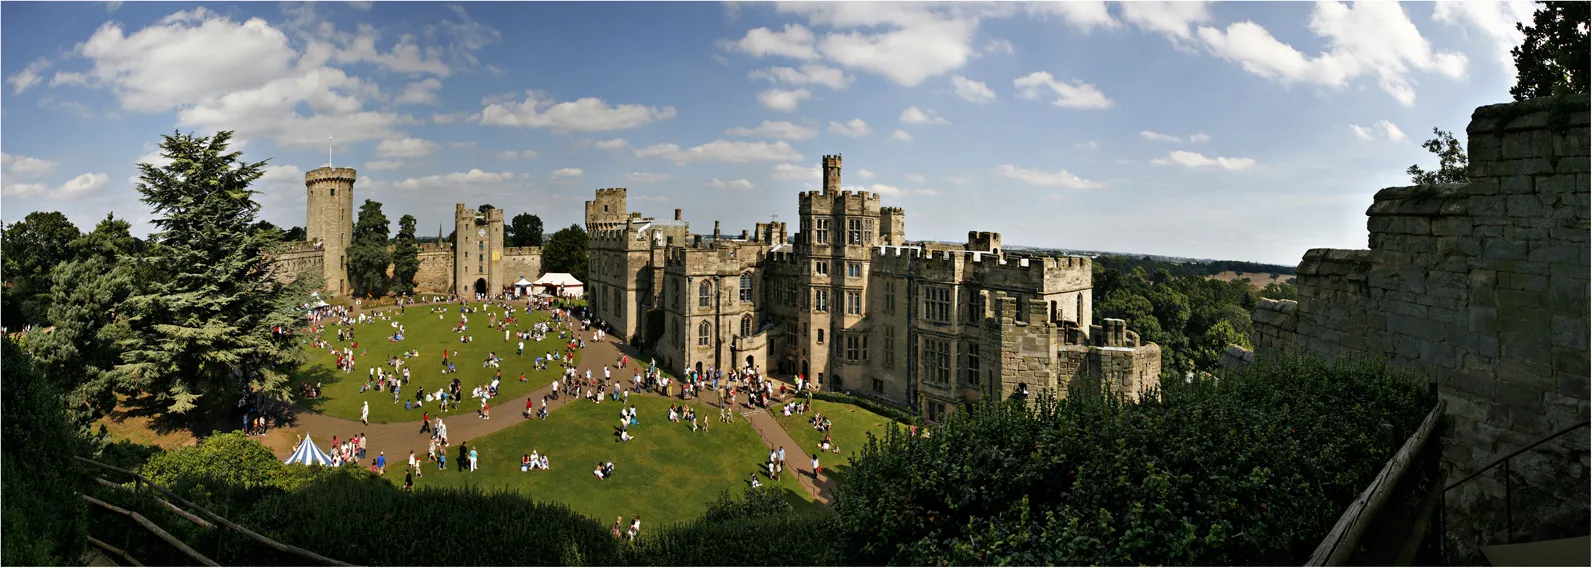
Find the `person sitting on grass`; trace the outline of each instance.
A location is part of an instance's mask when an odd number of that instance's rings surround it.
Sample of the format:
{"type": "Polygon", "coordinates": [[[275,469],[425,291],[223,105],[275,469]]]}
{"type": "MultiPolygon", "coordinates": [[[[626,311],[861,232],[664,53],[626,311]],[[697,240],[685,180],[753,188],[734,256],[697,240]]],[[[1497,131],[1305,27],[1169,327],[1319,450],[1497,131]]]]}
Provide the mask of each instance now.
{"type": "Polygon", "coordinates": [[[757,472],[752,472],[750,476],[750,486],[753,488],[757,488],[761,487],[761,485],[757,472]]]}
{"type": "Polygon", "coordinates": [[[832,443],[830,436],[830,435],[826,433],[819,447],[823,450],[838,453],[838,446],[832,443]]]}
{"type": "Polygon", "coordinates": [[[521,472],[528,472],[531,468],[531,458],[529,454],[523,454],[522,457],[521,472]]]}
{"type": "Polygon", "coordinates": [[[630,441],[634,439],[628,432],[627,430],[621,430],[620,435],[620,441],[625,442],[630,441]]]}
{"type": "Polygon", "coordinates": [[[600,461],[592,473],[600,480],[606,479],[603,465],[600,461]]]}

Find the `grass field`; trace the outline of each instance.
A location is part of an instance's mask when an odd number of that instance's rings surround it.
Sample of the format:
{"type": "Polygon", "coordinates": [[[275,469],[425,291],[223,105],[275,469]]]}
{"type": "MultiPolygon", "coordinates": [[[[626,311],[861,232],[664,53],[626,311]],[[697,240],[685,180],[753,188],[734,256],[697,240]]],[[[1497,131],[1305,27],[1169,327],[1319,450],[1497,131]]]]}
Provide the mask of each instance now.
{"type": "Polygon", "coordinates": [[[1263,287],[1268,284],[1273,283],[1282,284],[1298,276],[1291,274],[1279,274],[1274,279],[1271,274],[1263,273],[1236,273],[1232,271],[1227,271],[1208,277],[1212,279],[1221,280],[1225,282],[1244,278],[1248,278],[1254,287],[1263,287]]]}
{"type": "MultiPolygon", "coordinates": [[[[628,523],[637,514],[643,519],[643,530],[695,518],[725,489],[737,498],[748,485],[749,473],[761,469],[769,450],[743,418],[728,424],[717,422],[717,410],[709,405],[695,405],[699,418],[712,420],[708,432],[691,432],[687,424],[667,421],[668,406],[680,402],[649,396],[631,396],[630,401],[641,415],[638,425],[629,427],[634,440],[619,443],[613,432],[619,423],[621,403],[576,401],[550,413],[548,420],[525,420],[507,412],[501,419],[526,422],[475,440],[454,440],[445,470],[439,471],[435,463],[424,464],[423,477],[416,479],[416,488],[474,486],[485,489],[507,488],[538,499],[562,502],[608,526],[619,515],[628,523]],[[551,469],[519,472],[521,457],[534,451],[549,455],[551,469]],[[458,472],[458,446],[465,443],[478,452],[478,471],[458,472]],[[598,462],[614,462],[616,472],[611,479],[599,480],[592,473],[598,462]]],[[[789,472],[778,482],[763,481],[786,490],[788,498],[798,507],[818,507],[789,472]]],[[[408,451],[401,455],[390,455],[386,477],[401,485],[408,451]]],[[[415,447],[416,455],[424,457],[426,447],[415,447]]]]}
{"type": "Polygon", "coordinates": [[[786,418],[778,407],[769,410],[780,424],[803,449],[810,454],[819,454],[820,464],[827,474],[843,476],[848,464],[848,458],[854,453],[860,451],[867,441],[868,432],[881,437],[891,420],[857,406],[814,399],[812,406],[813,413],[821,413],[831,421],[832,428],[830,434],[831,441],[840,452],[822,452],[819,447],[824,435],[806,421],[815,414],[794,414],[786,418]]]}
{"type": "MultiPolygon", "coordinates": [[[[387,320],[353,326],[360,345],[354,373],[335,372],[335,357],[325,349],[309,349],[310,361],[294,380],[294,394],[300,383],[322,383],[322,397],[299,400],[305,407],[326,415],[359,421],[362,403],[369,401],[371,423],[419,421],[426,410],[437,416],[436,402],[406,412],[402,401],[413,400],[415,391],[422,386],[429,394],[447,386],[456,377],[462,381],[462,391],[466,398],[475,386],[489,384],[498,369],[503,373],[497,400],[507,401],[546,385],[559,376],[561,369],[556,363],[544,371],[533,371],[535,357],[563,348],[569,341],[553,334],[541,342],[526,342],[525,355],[515,356],[518,338],[503,342],[503,333],[487,326],[489,312],[503,316],[503,309],[470,303],[478,311],[468,314],[470,328],[466,333],[475,337],[471,343],[459,343],[460,334],[450,331],[460,318],[457,305],[449,305],[447,313],[431,313],[432,305],[410,306],[404,315],[394,315],[392,320],[403,324],[407,332],[404,341],[391,342],[386,338],[396,331],[387,320]],[[384,365],[390,356],[401,356],[406,349],[418,349],[421,356],[403,360],[411,372],[411,383],[401,389],[400,401],[395,404],[390,392],[359,391],[368,379],[368,367],[384,365]],[[450,359],[458,373],[450,375],[440,372],[443,349],[459,352],[450,359]],[[480,366],[491,351],[504,360],[500,369],[480,366]],[[527,373],[526,384],[518,381],[521,372],[527,373]]],[[[510,329],[526,329],[551,317],[540,310],[527,315],[520,309],[519,322],[510,329]]],[[[475,413],[479,408],[479,401],[463,400],[453,412],[444,412],[443,416],[475,413]]],[[[337,341],[336,327],[329,326],[320,336],[339,349],[352,343],[337,341]]]]}

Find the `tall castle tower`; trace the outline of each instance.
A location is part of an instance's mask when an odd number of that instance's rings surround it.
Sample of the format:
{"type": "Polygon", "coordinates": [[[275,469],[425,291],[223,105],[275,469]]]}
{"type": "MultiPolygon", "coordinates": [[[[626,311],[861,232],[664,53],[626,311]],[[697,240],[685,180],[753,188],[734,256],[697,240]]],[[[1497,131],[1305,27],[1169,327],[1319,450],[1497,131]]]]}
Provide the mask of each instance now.
{"type": "Polygon", "coordinates": [[[455,292],[462,297],[471,298],[478,292],[493,294],[500,293],[505,282],[505,270],[503,266],[504,226],[503,209],[492,209],[483,214],[461,202],[456,207],[456,225],[454,275],[455,292]]]}
{"type": "Polygon", "coordinates": [[[821,380],[825,389],[842,389],[861,384],[865,371],[842,360],[847,347],[862,348],[866,331],[860,328],[867,310],[868,278],[871,271],[872,247],[879,245],[882,234],[880,196],[874,193],[841,191],[841,155],[827,155],[822,158],[824,185],[822,192],[802,192],[798,201],[800,228],[794,249],[796,258],[803,268],[798,289],[807,295],[797,319],[802,336],[798,343],[804,346],[797,369],[811,378],[821,380]]]}
{"type": "Polygon", "coordinates": [[[822,157],[823,181],[823,193],[834,193],[839,191],[841,186],[842,155],[836,155],[826,155],[822,157]]]}
{"type": "Polygon", "coordinates": [[[623,227],[628,216],[627,201],[627,190],[623,188],[596,189],[594,200],[585,202],[585,227],[589,235],[597,232],[618,229],[623,227]]]}
{"type": "Polygon", "coordinates": [[[352,239],[353,217],[353,188],[357,178],[355,169],[323,167],[306,172],[307,206],[306,236],[308,241],[322,243],[325,289],[341,296],[351,292],[351,286],[347,274],[347,249],[352,239]]]}

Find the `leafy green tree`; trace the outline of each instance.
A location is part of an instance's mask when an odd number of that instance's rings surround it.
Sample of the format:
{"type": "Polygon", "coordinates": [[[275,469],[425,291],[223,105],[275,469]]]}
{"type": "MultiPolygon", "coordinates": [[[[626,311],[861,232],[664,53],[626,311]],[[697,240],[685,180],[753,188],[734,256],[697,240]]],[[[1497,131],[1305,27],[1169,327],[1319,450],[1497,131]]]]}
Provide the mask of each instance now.
{"type": "Polygon", "coordinates": [[[52,269],[72,259],[73,252],[69,244],[82,234],[79,230],[62,212],[31,212],[20,222],[13,223],[5,227],[0,247],[3,252],[3,269],[5,281],[13,285],[7,292],[11,296],[12,310],[4,314],[7,325],[18,327],[30,323],[46,323],[50,288],[53,284],[52,269]]]}
{"type": "Polygon", "coordinates": [[[393,277],[393,286],[396,291],[403,294],[412,293],[416,286],[414,279],[420,267],[419,248],[416,243],[415,233],[416,229],[416,219],[411,215],[405,214],[399,220],[399,231],[392,251],[393,277]]]}
{"type": "Polygon", "coordinates": [[[543,263],[547,272],[566,272],[583,282],[587,280],[588,247],[588,234],[579,224],[573,224],[569,227],[555,232],[548,241],[543,250],[543,263]]]}
{"type": "Polygon", "coordinates": [[[1289,283],[1269,283],[1258,292],[1259,297],[1280,300],[1298,300],[1298,295],[1297,288],[1289,283]]]}
{"type": "Polygon", "coordinates": [[[134,252],[135,243],[129,232],[129,223],[109,215],[94,230],[70,243],[78,258],[57,267],[54,272],[55,282],[51,292],[49,319],[56,324],[53,332],[41,335],[28,344],[38,366],[66,395],[66,410],[80,428],[88,428],[93,420],[110,412],[115,406],[116,367],[120,360],[120,350],[116,344],[124,328],[117,320],[117,307],[140,290],[134,264],[122,259],[134,252]]]}
{"type": "Polygon", "coordinates": [[[348,265],[349,275],[355,295],[374,297],[385,296],[389,286],[388,267],[392,262],[392,255],[388,248],[390,232],[390,223],[381,210],[381,203],[367,199],[361,207],[352,235],[353,240],[348,250],[349,261],[348,265]]]}
{"type": "Polygon", "coordinates": [[[1588,61],[1592,59],[1592,52],[1589,48],[1588,26],[1592,16],[1592,4],[1585,2],[1556,2],[1540,2],[1531,25],[1517,23],[1515,28],[1524,34],[1524,42],[1511,50],[1517,70],[1517,84],[1509,91],[1516,101],[1562,94],[1585,94],[1589,92],[1589,76],[1588,61]]]}
{"type": "Polygon", "coordinates": [[[478,207],[478,212],[480,216],[485,217],[488,213],[490,211],[496,207],[490,204],[483,204],[478,207]]]}
{"type": "Polygon", "coordinates": [[[1468,181],[1467,164],[1467,155],[1461,143],[1450,133],[1434,127],[1433,132],[1435,137],[1423,143],[1423,147],[1439,157],[1439,168],[1430,171],[1424,170],[1418,165],[1411,165],[1405,172],[1411,176],[1413,184],[1426,186],[1448,183],[1462,183],[1468,181]]]}
{"type": "Polygon", "coordinates": [[[284,240],[288,242],[301,242],[307,240],[307,234],[304,227],[294,226],[286,231],[284,235],[284,240]]]}
{"type": "Polygon", "coordinates": [[[541,246],[543,238],[543,222],[536,214],[522,213],[512,219],[509,228],[509,238],[512,246],[518,247],[527,246],[541,246]]]}
{"type": "Polygon", "coordinates": [[[173,162],[163,167],[139,163],[140,179],[136,189],[157,216],[146,254],[133,258],[143,288],[118,309],[127,336],[117,342],[124,352],[118,371],[121,389],[152,394],[174,414],[193,411],[202,398],[227,409],[246,391],[286,399],[288,374],[305,356],[289,335],[276,331],[293,328],[299,321],[297,307],[309,301],[307,283],[282,284],[273,275],[267,257],[283,246],[252,230],[259,208],[250,185],[262,176],[265,162],[243,163],[240,152],[229,152],[230,130],[207,137],[178,133],[162,137],[161,152],[173,162]]]}
{"type": "Polygon", "coordinates": [[[90,482],[82,467],[69,456],[79,455],[85,447],[64,410],[58,386],[38,370],[24,347],[8,336],[0,339],[0,357],[3,361],[4,388],[0,388],[0,403],[5,418],[0,423],[0,492],[5,496],[0,502],[0,529],[6,537],[0,540],[0,563],[9,566],[52,566],[79,565],[86,544],[87,514],[85,503],[76,494],[90,482]]]}
{"type": "Polygon", "coordinates": [[[1196,368],[1205,369],[1215,368],[1219,363],[1221,355],[1228,345],[1238,345],[1246,348],[1250,347],[1250,341],[1246,336],[1241,334],[1226,320],[1221,320],[1201,335],[1195,343],[1192,356],[1196,368]]]}

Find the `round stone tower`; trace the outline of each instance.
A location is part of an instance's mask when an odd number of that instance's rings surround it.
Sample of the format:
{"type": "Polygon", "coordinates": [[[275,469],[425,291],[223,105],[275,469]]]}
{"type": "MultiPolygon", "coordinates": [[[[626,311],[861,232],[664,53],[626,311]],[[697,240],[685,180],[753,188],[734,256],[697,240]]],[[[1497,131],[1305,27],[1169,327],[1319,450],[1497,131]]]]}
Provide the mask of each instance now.
{"type": "Polygon", "coordinates": [[[323,167],[306,172],[307,204],[306,238],[309,242],[322,242],[325,289],[340,296],[351,292],[351,285],[347,276],[347,249],[352,239],[354,203],[353,188],[357,178],[355,169],[323,167]]]}

